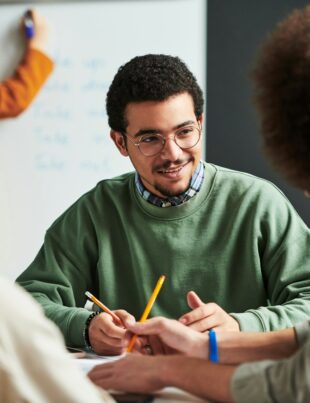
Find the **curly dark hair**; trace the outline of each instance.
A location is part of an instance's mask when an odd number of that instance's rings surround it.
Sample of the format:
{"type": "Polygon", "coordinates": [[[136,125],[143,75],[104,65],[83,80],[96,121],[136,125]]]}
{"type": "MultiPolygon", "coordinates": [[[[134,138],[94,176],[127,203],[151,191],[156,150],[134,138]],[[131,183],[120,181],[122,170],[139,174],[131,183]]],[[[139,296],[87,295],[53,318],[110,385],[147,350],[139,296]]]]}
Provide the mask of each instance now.
{"type": "Polygon", "coordinates": [[[165,100],[171,96],[187,92],[193,97],[195,114],[198,119],[203,111],[203,94],[194,75],[190,72],[185,63],[177,57],[159,54],[150,54],[142,56],[138,56],[134,58],[127,63],[120,67],[114,78],[107,94],[106,105],[109,125],[114,131],[125,132],[128,124],[126,120],[125,111],[126,107],[130,102],[161,101],[165,100]]]}
{"type": "Polygon", "coordinates": [[[274,32],[270,34],[262,48],[252,75],[255,86],[254,101],[261,115],[261,126],[264,150],[278,170],[294,185],[303,189],[309,189],[310,179],[310,5],[302,10],[296,10],[285,20],[278,24],[274,32]]]}

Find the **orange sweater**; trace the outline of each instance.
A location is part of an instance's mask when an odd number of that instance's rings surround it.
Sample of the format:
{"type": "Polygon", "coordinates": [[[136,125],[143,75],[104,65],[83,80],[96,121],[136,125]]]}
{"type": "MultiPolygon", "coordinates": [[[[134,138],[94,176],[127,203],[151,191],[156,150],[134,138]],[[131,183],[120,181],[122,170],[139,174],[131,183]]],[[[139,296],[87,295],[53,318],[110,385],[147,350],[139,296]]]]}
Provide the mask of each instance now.
{"type": "Polygon", "coordinates": [[[25,56],[17,68],[13,76],[0,84],[0,118],[4,118],[17,116],[27,108],[34,98],[42,86],[53,69],[54,64],[46,55],[38,50],[29,48],[26,52],[25,56]]]}

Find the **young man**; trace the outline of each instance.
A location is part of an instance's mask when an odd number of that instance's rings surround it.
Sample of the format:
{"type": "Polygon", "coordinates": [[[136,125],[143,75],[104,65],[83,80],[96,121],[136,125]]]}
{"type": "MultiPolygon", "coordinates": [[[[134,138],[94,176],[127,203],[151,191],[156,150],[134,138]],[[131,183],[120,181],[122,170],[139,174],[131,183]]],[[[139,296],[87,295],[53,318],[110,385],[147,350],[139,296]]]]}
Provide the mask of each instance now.
{"type": "Polygon", "coordinates": [[[213,328],[236,331],[244,330],[263,331],[287,327],[308,317],[310,313],[310,257],[307,251],[310,235],[309,230],[280,191],[267,181],[202,162],[203,96],[194,76],[179,58],[162,55],[147,55],[135,58],[120,68],[111,85],[107,97],[107,108],[112,139],[122,155],[131,159],[136,172],[101,182],[66,211],[47,231],[43,247],[30,267],[18,278],[18,282],[26,288],[44,308],[46,315],[60,327],[69,346],[90,346],[99,354],[118,354],[126,348],[125,328],[114,323],[110,315],[105,313],[92,316],[84,308],[86,290],[90,291],[116,312],[124,324],[140,316],[159,276],[164,273],[167,278],[151,314],[181,319],[185,324],[200,332],[213,328]]]}
{"type": "MultiPolygon", "coordinates": [[[[0,83],[0,118],[5,118],[17,116],[25,110],[30,104],[41,88],[52,71],[54,65],[52,60],[47,56],[46,51],[48,32],[48,27],[43,17],[37,11],[33,10],[29,12],[31,14],[34,26],[34,35],[30,38],[26,38],[27,44],[25,53],[23,59],[17,67],[13,76],[0,83]]],[[[22,31],[24,29],[23,18],[22,23],[22,31]]]]}
{"type": "MultiPolygon", "coordinates": [[[[184,355],[148,357],[129,356],[115,364],[95,368],[90,374],[91,379],[99,385],[120,389],[148,392],[170,385],[177,386],[200,396],[217,401],[229,401],[259,403],[272,402],[305,403],[310,401],[310,321],[299,324],[294,328],[266,333],[217,333],[220,366],[208,363],[209,351],[209,336],[188,330],[178,322],[160,318],[154,318],[144,324],[128,324],[129,329],[141,335],[149,335],[149,341],[155,353],[168,353],[177,352],[184,355]],[[265,358],[270,360],[245,364],[237,366],[240,362],[259,360],[265,358]]],[[[309,196],[310,184],[310,111],[309,107],[310,91],[310,6],[301,11],[296,11],[277,27],[263,48],[254,73],[256,88],[256,101],[262,117],[262,131],[265,148],[273,163],[292,183],[305,191],[309,196]]],[[[310,244],[308,244],[308,257],[310,253],[310,244]]]]}

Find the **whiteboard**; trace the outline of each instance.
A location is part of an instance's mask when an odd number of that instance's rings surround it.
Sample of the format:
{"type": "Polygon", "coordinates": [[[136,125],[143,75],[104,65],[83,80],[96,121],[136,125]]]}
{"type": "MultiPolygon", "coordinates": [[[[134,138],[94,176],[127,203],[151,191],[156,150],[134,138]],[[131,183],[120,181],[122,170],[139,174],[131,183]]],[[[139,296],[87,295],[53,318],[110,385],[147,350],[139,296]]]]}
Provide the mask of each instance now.
{"type": "Polygon", "coordinates": [[[160,53],[176,55],[183,59],[196,76],[201,87],[205,89],[206,65],[206,0],[159,0],[153,1],[116,1],[47,3],[0,5],[0,47],[3,53],[0,62],[0,80],[12,73],[23,52],[23,45],[18,32],[18,21],[25,9],[35,6],[51,25],[51,49],[56,65],[55,71],[30,108],[19,117],[0,121],[0,271],[13,279],[31,263],[43,242],[45,231],[57,217],[79,197],[102,179],[112,177],[133,169],[128,158],[121,157],[110,138],[105,109],[105,98],[107,90],[119,66],[125,63],[135,56],[150,53],[160,53]]]}

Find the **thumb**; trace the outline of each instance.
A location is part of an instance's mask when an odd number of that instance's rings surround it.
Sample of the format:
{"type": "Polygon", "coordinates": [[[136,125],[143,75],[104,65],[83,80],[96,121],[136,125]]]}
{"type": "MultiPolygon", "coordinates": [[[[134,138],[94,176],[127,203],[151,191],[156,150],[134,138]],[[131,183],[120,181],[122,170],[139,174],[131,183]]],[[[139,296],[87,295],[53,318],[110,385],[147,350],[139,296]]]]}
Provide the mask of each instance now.
{"type": "Polygon", "coordinates": [[[204,303],[194,291],[189,291],[187,295],[187,302],[189,306],[191,309],[195,309],[203,305],[204,305],[204,303]]]}

